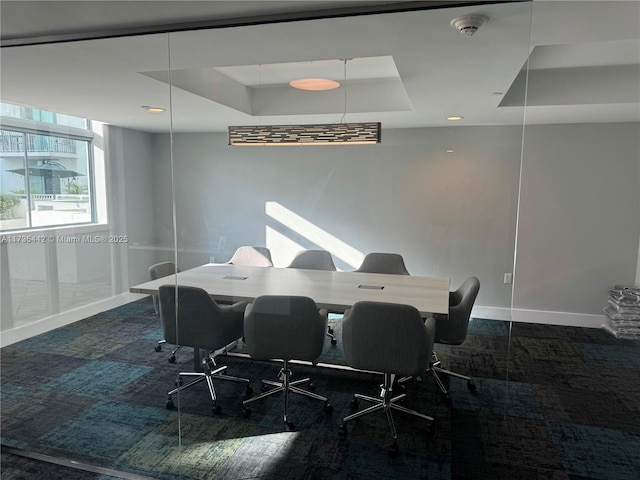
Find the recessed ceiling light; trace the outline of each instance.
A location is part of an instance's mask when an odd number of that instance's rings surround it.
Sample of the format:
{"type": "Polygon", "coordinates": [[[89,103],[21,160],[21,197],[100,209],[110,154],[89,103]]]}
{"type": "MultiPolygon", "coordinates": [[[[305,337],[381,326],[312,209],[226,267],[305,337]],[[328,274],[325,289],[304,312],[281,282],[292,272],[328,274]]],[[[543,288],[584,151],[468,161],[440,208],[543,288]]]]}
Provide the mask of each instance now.
{"type": "Polygon", "coordinates": [[[454,150],[452,149],[448,149],[447,148],[446,153],[454,153],[454,150]]]}
{"type": "Polygon", "coordinates": [[[449,116],[448,115],[447,120],[452,121],[458,121],[463,119],[465,117],[455,115],[453,116],[449,116]]]}
{"type": "Polygon", "coordinates": [[[339,87],[340,83],[336,81],[328,79],[318,78],[304,78],[291,81],[289,84],[291,87],[302,90],[315,91],[331,90],[339,87]]]}
{"type": "Polygon", "coordinates": [[[161,113],[165,111],[165,109],[160,107],[155,107],[143,105],[142,108],[146,110],[149,113],[161,113]]]}

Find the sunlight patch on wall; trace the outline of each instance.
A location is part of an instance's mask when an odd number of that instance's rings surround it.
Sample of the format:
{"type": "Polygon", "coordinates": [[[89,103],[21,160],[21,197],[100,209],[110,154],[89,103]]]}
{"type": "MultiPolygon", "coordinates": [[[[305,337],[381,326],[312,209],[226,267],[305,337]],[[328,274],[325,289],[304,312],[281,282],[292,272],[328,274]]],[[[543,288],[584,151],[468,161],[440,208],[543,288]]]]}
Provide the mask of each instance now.
{"type": "Polygon", "coordinates": [[[317,245],[354,268],[358,268],[361,264],[364,257],[364,254],[348,244],[275,201],[266,201],[265,206],[266,214],[271,218],[317,245]]]}
{"type": "Polygon", "coordinates": [[[305,248],[271,227],[267,226],[266,227],[265,235],[266,245],[272,253],[272,261],[275,267],[280,267],[287,266],[291,261],[297,252],[305,248]]]}

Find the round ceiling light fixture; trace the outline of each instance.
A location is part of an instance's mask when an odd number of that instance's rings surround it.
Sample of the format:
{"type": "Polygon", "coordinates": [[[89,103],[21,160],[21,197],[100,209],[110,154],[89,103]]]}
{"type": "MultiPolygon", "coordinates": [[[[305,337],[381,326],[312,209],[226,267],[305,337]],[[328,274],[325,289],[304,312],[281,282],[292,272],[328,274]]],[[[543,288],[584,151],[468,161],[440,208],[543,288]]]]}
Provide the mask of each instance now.
{"type": "Polygon", "coordinates": [[[291,81],[289,84],[292,87],[301,90],[313,91],[317,91],[332,90],[340,87],[340,83],[336,81],[328,79],[320,78],[304,78],[291,81]]]}
{"type": "Polygon", "coordinates": [[[160,107],[156,107],[145,105],[143,105],[142,108],[146,110],[149,113],[161,113],[166,111],[164,108],[160,107]]]}
{"type": "Polygon", "coordinates": [[[480,27],[487,21],[488,21],[488,17],[481,15],[477,15],[473,14],[454,18],[451,22],[451,26],[460,33],[468,37],[473,36],[480,27]]]}

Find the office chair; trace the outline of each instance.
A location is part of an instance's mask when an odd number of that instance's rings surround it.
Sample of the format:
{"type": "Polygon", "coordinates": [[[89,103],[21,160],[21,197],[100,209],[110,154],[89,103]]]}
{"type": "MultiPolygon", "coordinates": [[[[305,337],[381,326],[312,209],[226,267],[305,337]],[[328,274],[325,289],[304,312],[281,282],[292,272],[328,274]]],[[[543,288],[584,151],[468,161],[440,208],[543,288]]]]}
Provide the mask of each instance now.
{"type": "Polygon", "coordinates": [[[323,250],[303,250],[297,253],[287,268],[309,269],[316,270],[335,271],[337,270],[334,263],[330,252],[323,250]]]}
{"type": "MultiPolygon", "coordinates": [[[[150,280],[154,280],[176,274],[180,271],[173,262],[160,262],[149,267],[148,271],[150,280]]],[[[152,295],[152,299],[155,313],[159,315],[158,295],[152,295]]],[[[154,349],[157,352],[162,351],[162,345],[167,342],[165,338],[159,341],[154,349]]],[[[169,359],[169,363],[175,363],[175,353],[179,347],[176,347],[171,353],[169,359]]]]}
{"type": "Polygon", "coordinates": [[[273,265],[270,250],[266,247],[243,246],[238,247],[231,259],[226,264],[266,267],[273,267],[273,265]]]}
{"type": "MultiPolygon", "coordinates": [[[[337,271],[330,252],[323,250],[304,250],[297,253],[287,268],[307,269],[316,270],[337,271]]],[[[331,338],[330,342],[334,347],[337,343],[334,335],[334,331],[329,325],[327,328],[327,336],[331,338]]]]}
{"type": "Polygon", "coordinates": [[[412,306],[397,304],[367,301],[355,302],[351,309],[345,313],[343,321],[343,344],[346,363],[352,368],[383,373],[380,395],[376,398],[356,393],[350,407],[354,412],[358,407],[358,399],[374,404],[363,410],[344,417],[340,430],[341,435],[347,435],[346,423],[359,417],[381,410],[385,412],[393,437],[393,442],[389,451],[390,455],[394,455],[398,452],[397,434],[392,414],[393,409],[428,421],[431,427],[433,418],[397,404],[406,394],[393,396],[392,386],[395,375],[420,375],[428,365],[432,354],[436,320],[430,317],[425,323],[418,310],[412,306]]]}
{"type": "MultiPolygon", "coordinates": [[[[472,276],[466,279],[457,290],[450,292],[449,299],[449,315],[437,314],[432,315],[436,320],[435,343],[454,345],[460,345],[465,341],[472,309],[480,287],[480,283],[477,277],[472,276]]],[[[472,378],[443,368],[435,350],[427,372],[431,374],[446,398],[450,400],[449,393],[439,374],[444,374],[466,380],[468,389],[473,392],[477,389],[472,378]]],[[[401,384],[412,377],[403,377],[397,382],[401,384]]]]}
{"type": "MultiPolygon", "coordinates": [[[[176,266],[173,262],[161,262],[150,266],[148,270],[150,280],[154,280],[178,273],[179,271],[176,266]]],[[[159,315],[158,302],[157,295],[152,295],[152,299],[156,315],[159,315]]]]}
{"type": "Polygon", "coordinates": [[[214,379],[238,382],[247,384],[246,394],[251,396],[252,392],[248,379],[223,374],[227,366],[217,366],[215,360],[215,352],[225,348],[243,335],[244,311],[248,302],[239,302],[232,305],[219,306],[205,290],[196,287],[167,285],[162,285],[159,289],[159,304],[164,336],[168,342],[194,348],[194,372],[179,372],[178,387],[168,392],[167,409],[174,408],[173,395],[206,379],[213,406],[213,413],[218,414],[222,409],[217,403],[217,397],[214,386],[214,379]],[[196,377],[184,386],[181,377],[196,377]],[[205,350],[208,354],[201,359],[201,350],[205,350]]]}
{"type": "Polygon", "coordinates": [[[405,266],[403,258],[401,255],[393,253],[368,253],[365,257],[360,267],[355,272],[376,273],[392,274],[403,275],[410,275],[405,266]]]}
{"type": "MultiPolygon", "coordinates": [[[[449,301],[449,315],[434,315],[436,319],[436,325],[435,342],[438,343],[452,345],[461,345],[466,339],[471,312],[480,287],[480,282],[477,277],[471,276],[462,283],[457,290],[450,292],[449,301]]],[[[430,367],[431,373],[443,393],[448,396],[448,392],[438,374],[443,374],[463,379],[467,381],[467,386],[470,391],[475,391],[475,385],[471,377],[467,376],[442,368],[436,352],[433,353],[433,361],[430,367]]]]}
{"type": "Polygon", "coordinates": [[[251,358],[259,360],[282,359],[283,365],[278,376],[280,382],[262,380],[262,394],[243,401],[245,417],[252,413],[247,404],[282,391],[284,399],[284,412],[283,417],[285,429],[289,431],[294,430],[294,424],[289,420],[288,407],[288,393],[300,394],[324,402],[325,413],[331,413],[333,408],[325,397],[298,387],[307,383],[310,391],[314,388],[309,378],[292,381],[289,360],[301,360],[315,363],[322,352],[327,322],[327,317],[319,312],[316,304],[311,298],[299,296],[284,296],[268,295],[259,297],[245,309],[244,330],[246,347],[251,358]],[[276,387],[270,390],[268,386],[276,387]]]}

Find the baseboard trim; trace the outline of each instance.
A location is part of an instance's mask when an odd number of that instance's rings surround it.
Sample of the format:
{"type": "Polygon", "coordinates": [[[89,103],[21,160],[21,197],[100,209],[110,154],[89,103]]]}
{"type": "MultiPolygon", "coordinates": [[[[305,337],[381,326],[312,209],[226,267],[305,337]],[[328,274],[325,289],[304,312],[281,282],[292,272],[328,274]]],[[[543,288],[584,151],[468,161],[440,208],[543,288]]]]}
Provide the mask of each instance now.
{"type": "Polygon", "coordinates": [[[508,321],[511,320],[511,308],[494,307],[478,306],[474,306],[471,313],[472,318],[476,318],[498,320],[508,321]]]}
{"type": "Polygon", "coordinates": [[[602,328],[602,325],[605,321],[604,315],[585,314],[579,313],[536,310],[513,308],[515,309],[506,308],[477,306],[473,308],[472,317],[477,318],[491,319],[527,323],[545,324],[567,326],[591,328],[602,328]]]}
{"type": "MultiPolygon", "coordinates": [[[[17,342],[75,322],[96,314],[145,297],[146,295],[124,293],[97,302],[41,319],[32,323],[4,331],[0,337],[0,348],[17,342]]],[[[601,328],[605,320],[604,315],[582,314],[578,313],[506,308],[498,307],[474,306],[471,317],[478,318],[530,323],[573,326],[591,328],[601,328]]]]}
{"type": "Polygon", "coordinates": [[[512,309],[512,320],[517,322],[532,323],[537,323],[568,326],[591,328],[601,328],[605,320],[603,315],[586,314],[569,312],[545,311],[521,309],[512,309]]]}
{"type": "Polygon", "coordinates": [[[2,332],[0,336],[0,347],[4,347],[26,339],[75,322],[88,317],[131,302],[147,296],[148,295],[134,294],[127,292],[102,300],[38,320],[27,324],[12,328],[2,332]]]}

